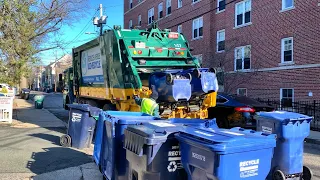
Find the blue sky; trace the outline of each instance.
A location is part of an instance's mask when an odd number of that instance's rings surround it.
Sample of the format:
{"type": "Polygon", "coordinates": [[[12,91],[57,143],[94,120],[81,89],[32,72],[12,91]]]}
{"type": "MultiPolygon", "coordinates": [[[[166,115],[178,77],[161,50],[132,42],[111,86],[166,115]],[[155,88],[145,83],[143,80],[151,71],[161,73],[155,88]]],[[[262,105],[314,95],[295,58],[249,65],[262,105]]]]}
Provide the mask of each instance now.
{"type": "MultiPolygon", "coordinates": [[[[65,54],[70,53],[71,55],[72,48],[80,45],[98,36],[95,34],[85,34],[85,32],[94,32],[100,30],[92,24],[92,15],[97,12],[95,16],[99,16],[99,12],[96,11],[100,4],[104,5],[103,6],[104,15],[108,15],[107,24],[108,26],[113,27],[113,25],[121,25],[123,28],[123,0],[88,0],[90,6],[88,7],[87,11],[88,11],[87,15],[80,19],[72,25],[72,27],[66,25],[62,27],[61,32],[63,33],[62,38],[65,42],[68,42],[63,45],[66,46],[63,50],[61,49],[56,49],[44,52],[39,55],[43,64],[46,65],[50,63],[55,61],[56,57],[59,58],[65,54]],[[81,33],[79,32],[84,31],[81,33]]],[[[105,26],[104,28],[106,29],[109,27],[105,26]]]]}

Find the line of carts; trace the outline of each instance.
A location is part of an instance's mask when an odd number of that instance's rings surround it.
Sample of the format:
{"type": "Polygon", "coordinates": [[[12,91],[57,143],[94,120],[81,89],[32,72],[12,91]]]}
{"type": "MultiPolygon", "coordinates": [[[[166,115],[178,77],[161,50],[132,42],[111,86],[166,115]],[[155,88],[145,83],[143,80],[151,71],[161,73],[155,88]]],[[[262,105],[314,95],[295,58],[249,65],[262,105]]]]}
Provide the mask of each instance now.
{"type": "Polygon", "coordinates": [[[312,179],[312,171],[307,167],[303,165],[303,158],[304,140],[309,134],[311,117],[295,113],[278,111],[261,113],[257,116],[257,131],[242,129],[244,128],[221,129],[217,127],[215,120],[185,119],[174,119],[164,120],[138,112],[104,111],[87,105],[74,105],[69,105],[70,109],[68,133],[60,138],[61,145],[82,149],[89,146],[94,138],[94,160],[103,174],[105,179],[112,180],[236,180],[244,179],[249,180],[258,180],[273,179],[278,180],[291,179],[308,180],[312,179]]]}

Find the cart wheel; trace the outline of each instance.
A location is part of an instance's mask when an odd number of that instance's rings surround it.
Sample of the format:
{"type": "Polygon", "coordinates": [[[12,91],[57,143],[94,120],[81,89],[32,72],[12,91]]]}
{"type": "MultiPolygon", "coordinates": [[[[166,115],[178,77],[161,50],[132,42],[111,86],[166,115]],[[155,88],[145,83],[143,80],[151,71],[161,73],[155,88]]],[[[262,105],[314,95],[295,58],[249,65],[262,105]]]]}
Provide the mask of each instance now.
{"type": "Polygon", "coordinates": [[[307,166],[303,166],[303,172],[302,179],[305,180],[311,180],[313,176],[312,170],[308,167],[307,166]]]}
{"type": "Polygon", "coordinates": [[[187,77],[191,83],[192,80],[192,76],[189,72],[187,75],[187,77]]]}
{"type": "Polygon", "coordinates": [[[166,74],[166,83],[170,85],[171,83],[172,85],[173,79],[173,75],[171,73],[167,73],[169,74],[166,74]]]}
{"type": "Polygon", "coordinates": [[[201,74],[200,70],[198,69],[194,69],[193,74],[195,77],[200,78],[201,74]]]}
{"type": "Polygon", "coordinates": [[[68,135],[62,135],[60,138],[60,145],[64,147],[71,147],[71,137],[68,135]]]}
{"type": "Polygon", "coordinates": [[[275,172],[274,170],[273,176],[273,180],[285,180],[286,179],[284,173],[280,170],[276,170],[275,172]]]}
{"type": "Polygon", "coordinates": [[[211,68],[210,67],[209,72],[215,73],[216,75],[216,69],[215,68],[211,68]]]}

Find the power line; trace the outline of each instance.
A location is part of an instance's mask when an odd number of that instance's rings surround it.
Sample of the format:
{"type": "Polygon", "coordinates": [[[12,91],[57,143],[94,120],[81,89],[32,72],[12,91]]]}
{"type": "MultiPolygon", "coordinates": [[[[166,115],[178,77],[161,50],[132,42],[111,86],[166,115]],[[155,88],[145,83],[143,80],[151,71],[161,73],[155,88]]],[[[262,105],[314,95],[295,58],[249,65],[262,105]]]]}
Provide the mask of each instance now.
{"type": "MultiPolygon", "coordinates": [[[[76,41],[82,34],[83,36],[84,31],[86,31],[89,25],[92,21],[92,19],[90,19],[84,27],[77,35],[76,37],[75,35],[75,38],[65,45],[63,46],[66,47],[71,44],[75,42],[73,41],[76,41]]],[[[97,14],[99,10],[97,9],[93,15],[92,17],[93,17],[97,14]]]]}

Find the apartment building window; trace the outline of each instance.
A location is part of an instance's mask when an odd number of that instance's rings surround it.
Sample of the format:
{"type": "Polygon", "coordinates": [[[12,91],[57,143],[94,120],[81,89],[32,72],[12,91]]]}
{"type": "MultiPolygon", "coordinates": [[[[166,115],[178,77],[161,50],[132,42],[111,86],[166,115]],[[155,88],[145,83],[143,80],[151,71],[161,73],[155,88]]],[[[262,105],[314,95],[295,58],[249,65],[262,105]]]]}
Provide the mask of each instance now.
{"type": "Polygon", "coordinates": [[[247,96],[247,89],[245,88],[238,88],[237,90],[237,94],[241,96],[247,96]]]}
{"type": "Polygon", "coordinates": [[[133,7],[133,5],[132,0],[129,0],[129,6],[131,10],[133,7]]]}
{"type": "Polygon", "coordinates": [[[194,19],[193,22],[193,39],[197,39],[198,38],[203,37],[203,17],[199,17],[201,18],[194,19]]]}
{"type": "Polygon", "coordinates": [[[235,71],[240,70],[249,70],[251,67],[251,46],[249,45],[247,46],[239,47],[235,48],[235,71]]]}
{"type": "Polygon", "coordinates": [[[223,29],[224,30],[217,31],[217,52],[221,52],[225,50],[225,30],[223,29]]]}
{"type": "Polygon", "coordinates": [[[178,25],[177,30],[178,33],[182,33],[182,25],[178,25]]]}
{"type": "Polygon", "coordinates": [[[235,11],[236,11],[235,24],[236,28],[238,26],[242,26],[251,23],[251,0],[245,0],[240,2],[235,5],[236,6],[235,11]]]}
{"type": "Polygon", "coordinates": [[[141,14],[140,16],[139,14],[138,19],[138,25],[141,26],[142,24],[141,14]]]}
{"type": "Polygon", "coordinates": [[[176,0],[178,1],[177,5],[178,3],[178,7],[176,8],[181,8],[182,6],[182,0],[176,0]]]}
{"type": "Polygon", "coordinates": [[[166,8],[167,12],[166,10],[167,15],[170,15],[171,13],[171,0],[166,0],[166,8]]]}
{"type": "Polygon", "coordinates": [[[290,9],[294,7],[294,0],[282,0],[282,10],[290,9]]]}
{"type": "Polygon", "coordinates": [[[163,3],[161,2],[158,6],[158,19],[161,19],[163,16],[163,3]]]}
{"type": "Polygon", "coordinates": [[[292,88],[281,88],[280,91],[280,98],[282,107],[292,107],[294,100],[294,89],[292,88]]]}
{"type": "Polygon", "coordinates": [[[151,24],[154,20],[154,8],[152,8],[148,10],[148,24],[151,24]]]}
{"type": "Polygon", "coordinates": [[[217,7],[218,5],[217,11],[220,12],[225,10],[225,2],[227,1],[223,0],[217,0],[217,4],[218,2],[217,7]]]}
{"type": "Polygon", "coordinates": [[[285,38],[281,40],[281,63],[293,62],[293,38],[291,37],[287,38],[285,38]]]}
{"type": "Polygon", "coordinates": [[[132,20],[129,20],[129,29],[130,29],[134,28],[132,26],[132,20]]]}

